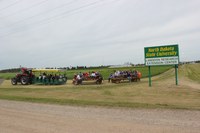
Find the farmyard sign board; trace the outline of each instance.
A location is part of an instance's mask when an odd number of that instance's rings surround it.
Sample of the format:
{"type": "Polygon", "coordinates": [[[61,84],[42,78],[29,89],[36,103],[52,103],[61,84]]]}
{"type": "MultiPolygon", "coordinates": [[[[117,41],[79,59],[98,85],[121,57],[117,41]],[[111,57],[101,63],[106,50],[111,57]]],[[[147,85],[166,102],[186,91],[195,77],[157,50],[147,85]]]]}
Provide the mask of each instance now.
{"type": "Polygon", "coordinates": [[[166,45],[164,46],[147,47],[144,48],[145,58],[145,65],[148,66],[166,65],[178,65],[179,63],[179,49],[178,45],[166,45]]]}
{"type": "Polygon", "coordinates": [[[174,65],[175,67],[175,77],[176,85],[178,85],[178,72],[179,56],[179,49],[178,44],[174,44],[176,45],[165,45],[161,46],[145,47],[144,49],[145,65],[148,66],[149,76],[149,87],[151,87],[151,66],[168,65],[174,65]]]}

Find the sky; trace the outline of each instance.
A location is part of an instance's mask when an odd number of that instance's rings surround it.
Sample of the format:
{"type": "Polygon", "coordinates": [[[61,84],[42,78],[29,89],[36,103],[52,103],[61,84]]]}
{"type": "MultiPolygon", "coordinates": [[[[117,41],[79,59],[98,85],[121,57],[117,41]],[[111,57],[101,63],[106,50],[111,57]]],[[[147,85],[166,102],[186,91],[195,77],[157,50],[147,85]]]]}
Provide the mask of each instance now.
{"type": "Polygon", "coordinates": [[[126,62],[130,62],[134,64],[144,63],[144,47],[177,44],[179,45],[179,51],[180,61],[187,61],[200,60],[199,48],[200,48],[200,0],[0,0],[0,69],[15,68],[20,66],[33,68],[54,67],[83,66],[116,65],[123,64],[126,62]]]}

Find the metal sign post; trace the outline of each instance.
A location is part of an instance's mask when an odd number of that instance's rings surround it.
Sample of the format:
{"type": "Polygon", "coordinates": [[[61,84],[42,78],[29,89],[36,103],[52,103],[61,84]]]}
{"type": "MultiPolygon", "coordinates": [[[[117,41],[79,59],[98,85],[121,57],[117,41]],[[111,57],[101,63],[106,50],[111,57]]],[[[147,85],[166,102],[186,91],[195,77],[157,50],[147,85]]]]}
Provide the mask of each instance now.
{"type": "Polygon", "coordinates": [[[154,66],[167,65],[175,65],[175,77],[176,85],[178,85],[178,72],[179,56],[179,49],[178,44],[174,44],[176,45],[168,45],[160,46],[150,47],[146,47],[144,48],[145,60],[145,65],[148,66],[149,74],[149,86],[150,88],[152,84],[151,79],[151,71],[150,66],[154,66]]]}
{"type": "Polygon", "coordinates": [[[175,80],[177,86],[178,84],[178,65],[175,65],[175,80]]]}
{"type": "Polygon", "coordinates": [[[153,86],[152,85],[151,78],[151,67],[149,65],[148,67],[149,75],[148,73],[149,81],[149,87],[153,86]]]}

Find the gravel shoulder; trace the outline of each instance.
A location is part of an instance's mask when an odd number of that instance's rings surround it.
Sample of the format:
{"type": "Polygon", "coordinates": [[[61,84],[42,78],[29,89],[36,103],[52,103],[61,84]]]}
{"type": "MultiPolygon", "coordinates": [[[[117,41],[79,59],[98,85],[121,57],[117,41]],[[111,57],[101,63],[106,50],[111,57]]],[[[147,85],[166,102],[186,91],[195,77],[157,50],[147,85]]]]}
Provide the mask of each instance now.
{"type": "Polygon", "coordinates": [[[4,79],[0,79],[0,85],[3,83],[4,79]]]}
{"type": "Polygon", "coordinates": [[[200,130],[200,111],[180,110],[149,109],[132,109],[114,108],[114,109],[98,107],[81,107],[65,106],[55,105],[41,104],[21,102],[2,100],[0,100],[0,132],[11,133],[42,133],[46,132],[61,133],[112,133],[129,133],[133,132],[142,133],[182,133],[198,133],[200,130]]]}

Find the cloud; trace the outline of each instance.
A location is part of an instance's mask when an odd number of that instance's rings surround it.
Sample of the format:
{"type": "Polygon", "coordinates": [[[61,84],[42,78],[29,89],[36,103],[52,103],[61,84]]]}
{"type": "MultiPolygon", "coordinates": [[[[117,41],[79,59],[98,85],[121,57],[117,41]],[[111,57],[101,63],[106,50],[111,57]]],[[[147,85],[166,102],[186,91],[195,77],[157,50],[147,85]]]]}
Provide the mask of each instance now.
{"type": "Polygon", "coordinates": [[[200,26],[199,20],[200,11],[199,6],[200,2],[198,0],[186,1],[179,0],[175,1],[171,0],[165,1],[154,0],[150,1],[144,0],[89,0],[83,1],[79,0],[47,1],[32,1],[27,2],[23,0],[9,8],[2,9],[13,2],[9,1],[0,1],[0,10],[3,9],[0,14],[0,40],[1,44],[0,55],[0,69],[14,67],[21,65],[32,67],[44,67],[46,66],[53,67],[75,65],[90,65],[123,64],[124,62],[143,63],[144,61],[143,50],[147,46],[179,43],[181,56],[181,60],[198,60],[200,57],[196,48],[199,44],[200,26]]]}

